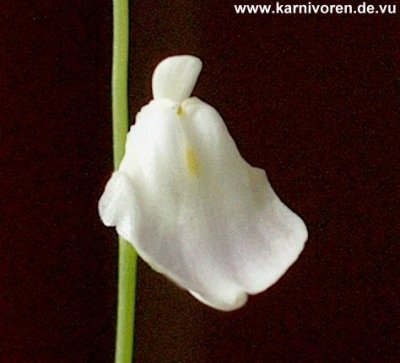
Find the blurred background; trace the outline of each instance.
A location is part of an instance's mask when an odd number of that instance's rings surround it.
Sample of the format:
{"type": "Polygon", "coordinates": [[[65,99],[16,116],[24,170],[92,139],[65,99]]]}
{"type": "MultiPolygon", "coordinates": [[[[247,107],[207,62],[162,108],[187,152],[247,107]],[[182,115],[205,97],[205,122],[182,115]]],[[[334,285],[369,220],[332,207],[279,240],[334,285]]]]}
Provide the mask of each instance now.
{"type": "MultiPolygon", "coordinates": [[[[202,305],[140,261],[136,327],[137,363],[236,362],[398,362],[398,331],[399,305],[395,294],[398,283],[398,234],[399,126],[399,15],[236,15],[231,0],[131,1],[130,84],[131,124],[139,108],[151,100],[151,76],[156,63],[173,54],[195,54],[205,65],[194,94],[220,111],[243,156],[253,165],[266,169],[277,194],[307,222],[310,236],[304,252],[283,278],[266,292],[251,298],[245,307],[233,313],[221,313],[202,305]]],[[[97,201],[112,171],[112,146],[110,96],[112,41],[112,2],[107,0],[42,0],[20,1],[2,0],[0,20],[0,234],[0,362],[113,362],[118,248],[115,231],[102,226],[97,213],[97,201]]]]}

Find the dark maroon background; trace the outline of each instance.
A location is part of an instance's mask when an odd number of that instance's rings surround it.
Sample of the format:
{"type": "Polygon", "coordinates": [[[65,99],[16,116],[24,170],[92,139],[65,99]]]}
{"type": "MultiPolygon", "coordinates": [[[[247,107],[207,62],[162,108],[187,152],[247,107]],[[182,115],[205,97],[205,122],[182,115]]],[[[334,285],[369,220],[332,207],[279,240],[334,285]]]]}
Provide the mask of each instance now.
{"type": "MultiPolygon", "coordinates": [[[[235,15],[231,1],[137,1],[131,6],[131,121],[139,108],[151,99],[150,81],[153,67],[166,56],[192,52],[203,60],[205,67],[194,94],[219,109],[246,160],[267,170],[273,186],[284,201],[304,218],[309,228],[310,238],[300,259],[276,285],[254,298],[240,311],[225,314],[206,307],[140,262],[136,336],[137,361],[141,363],[235,362],[395,362],[397,350],[396,320],[399,316],[394,287],[398,281],[398,234],[396,230],[395,185],[399,175],[399,15],[337,15],[301,16],[235,15]]],[[[1,197],[0,226],[0,362],[111,362],[113,358],[116,300],[117,245],[114,230],[103,227],[97,215],[97,201],[112,170],[110,107],[110,81],[112,25],[112,1],[60,0],[1,1],[0,42],[1,55],[0,186],[1,197]]]]}

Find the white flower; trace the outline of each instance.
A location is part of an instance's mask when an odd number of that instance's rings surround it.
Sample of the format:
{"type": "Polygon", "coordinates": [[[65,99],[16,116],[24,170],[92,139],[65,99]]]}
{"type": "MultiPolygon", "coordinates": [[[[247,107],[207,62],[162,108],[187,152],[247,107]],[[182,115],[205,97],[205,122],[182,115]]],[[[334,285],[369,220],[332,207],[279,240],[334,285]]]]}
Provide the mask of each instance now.
{"type": "Polygon", "coordinates": [[[156,270],[164,274],[204,303],[217,309],[227,311],[236,309],[245,304],[248,294],[256,294],[266,289],[278,280],[298,257],[307,238],[307,230],[302,220],[280,201],[267,180],[264,170],[250,166],[241,156],[221,117],[214,108],[195,97],[189,98],[201,69],[201,61],[193,56],[177,56],[168,58],[159,64],[153,75],[153,91],[154,99],[137,114],[135,125],[131,127],[126,144],[126,153],[118,171],[114,172],[99,202],[100,217],[106,226],[116,226],[117,232],[134,246],[140,256],[156,270]]]}

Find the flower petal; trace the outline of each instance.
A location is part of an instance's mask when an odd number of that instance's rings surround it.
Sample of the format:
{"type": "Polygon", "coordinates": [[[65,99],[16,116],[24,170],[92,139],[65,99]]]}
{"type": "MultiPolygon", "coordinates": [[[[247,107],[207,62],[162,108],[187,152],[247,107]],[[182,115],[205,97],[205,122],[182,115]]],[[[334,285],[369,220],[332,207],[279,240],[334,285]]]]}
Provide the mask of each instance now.
{"type": "Polygon", "coordinates": [[[202,67],[201,61],[196,57],[185,55],[170,57],[161,62],[155,69],[152,82],[153,96],[155,100],[162,99],[168,99],[176,101],[178,103],[190,97],[202,67]]]}
{"type": "Polygon", "coordinates": [[[302,250],[307,236],[307,230],[302,220],[285,206],[276,195],[269,183],[263,170],[251,167],[241,156],[222,119],[215,109],[196,98],[190,98],[180,104],[175,100],[155,100],[141,110],[128,136],[125,157],[118,172],[113,175],[100,202],[99,208],[102,219],[108,225],[116,225],[118,233],[133,244],[142,258],[154,268],[191,292],[197,299],[217,309],[228,311],[238,308],[246,302],[247,295],[261,292],[277,281],[296,259],[302,250]]]}

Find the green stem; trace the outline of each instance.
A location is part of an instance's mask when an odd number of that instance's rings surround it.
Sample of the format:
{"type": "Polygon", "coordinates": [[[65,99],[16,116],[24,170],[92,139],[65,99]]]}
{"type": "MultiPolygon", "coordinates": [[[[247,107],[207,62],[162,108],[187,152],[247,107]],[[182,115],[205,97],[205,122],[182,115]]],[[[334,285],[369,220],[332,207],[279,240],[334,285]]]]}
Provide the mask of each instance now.
{"type": "Polygon", "coordinates": [[[115,363],[131,363],[134,352],[134,328],[135,298],[136,276],[136,270],[137,256],[135,251],[131,244],[121,238],[119,240],[119,270],[118,293],[118,307],[117,330],[116,340],[115,363]]]}
{"type": "Polygon", "coordinates": [[[117,169],[123,157],[125,150],[125,144],[129,121],[128,98],[128,62],[129,40],[129,0],[113,0],[113,57],[112,80],[112,107],[113,129],[114,165],[115,169],[117,169]]]}
{"type": "MultiPolygon", "coordinates": [[[[125,145],[129,122],[128,97],[128,61],[129,39],[129,0],[113,0],[113,57],[112,80],[112,102],[113,136],[114,168],[118,169],[120,163],[125,151],[125,145]]],[[[133,357],[134,335],[134,321],[137,255],[131,244],[119,237],[119,263],[118,286],[118,302],[115,363],[131,363],[133,357]]]]}

